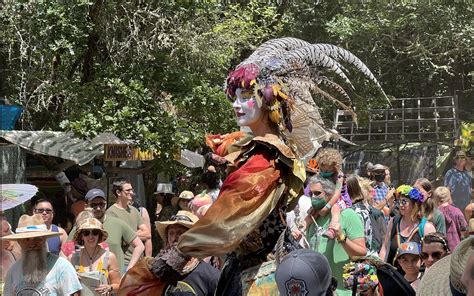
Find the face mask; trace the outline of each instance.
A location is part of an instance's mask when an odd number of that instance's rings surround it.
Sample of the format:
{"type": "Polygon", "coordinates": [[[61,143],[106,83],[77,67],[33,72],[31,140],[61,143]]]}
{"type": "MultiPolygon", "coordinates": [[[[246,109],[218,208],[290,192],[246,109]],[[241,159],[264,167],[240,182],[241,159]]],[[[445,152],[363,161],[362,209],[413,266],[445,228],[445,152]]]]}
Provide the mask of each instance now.
{"type": "Polygon", "coordinates": [[[383,182],[385,178],[385,176],[383,175],[374,175],[374,179],[378,182],[383,182]]]}
{"type": "Polygon", "coordinates": [[[321,172],[319,173],[320,177],[325,178],[329,178],[335,173],[333,172],[321,172]]]}
{"type": "Polygon", "coordinates": [[[312,199],[311,203],[314,210],[319,210],[323,208],[326,204],[326,201],[322,198],[314,198],[316,199],[312,199]]]}

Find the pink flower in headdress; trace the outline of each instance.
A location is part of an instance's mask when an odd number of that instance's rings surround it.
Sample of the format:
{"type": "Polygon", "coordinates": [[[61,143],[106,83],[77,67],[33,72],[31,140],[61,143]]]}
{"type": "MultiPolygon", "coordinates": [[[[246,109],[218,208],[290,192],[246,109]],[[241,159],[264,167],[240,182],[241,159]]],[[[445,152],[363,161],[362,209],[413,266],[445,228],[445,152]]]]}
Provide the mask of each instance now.
{"type": "Polygon", "coordinates": [[[227,81],[226,79],[227,85],[226,94],[231,97],[235,97],[235,90],[238,88],[249,89],[251,85],[250,84],[252,80],[256,79],[260,71],[259,67],[254,64],[248,64],[242,66],[231,72],[228,76],[227,81]]]}

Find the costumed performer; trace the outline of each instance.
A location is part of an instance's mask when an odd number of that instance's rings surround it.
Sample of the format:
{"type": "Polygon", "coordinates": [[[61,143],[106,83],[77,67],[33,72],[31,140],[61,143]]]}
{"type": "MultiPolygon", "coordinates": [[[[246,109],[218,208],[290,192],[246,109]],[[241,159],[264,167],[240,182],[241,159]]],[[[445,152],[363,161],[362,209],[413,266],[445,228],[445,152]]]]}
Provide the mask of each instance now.
{"type": "MultiPolygon", "coordinates": [[[[336,102],[345,109],[351,109],[336,98],[349,99],[348,93],[329,75],[336,76],[352,86],[341,63],[349,64],[364,74],[381,89],[373,74],[360,60],[347,50],[328,44],[312,44],[296,38],[282,38],[267,41],[255,50],[253,54],[240,64],[228,76],[226,82],[226,93],[232,102],[239,126],[250,128],[251,134],[237,133],[221,136],[208,136],[207,142],[219,156],[227,159],[228,175],[223,184],[217,199],[198,222],[181,236],[177,246],[149,261],[141,269],[146,272],[146,268],[161,282],[175,282],[185,276],[184,268],[191,257],[227,256],[215,295],[241,295],[251,292],[242,291],[241,272],[250,267],[256,266],[266,261],[281,234],[285,229],[285,212],[293,209],[302,193],[305,176],[305,162],[314,155],[322,142],[330,139],[332,135],[325,128],[314,99],[323,98],[336,102]]],[[[119,295],[148,295],[144,292],[136,293],[143,285],[136,287],[139,280],[125,277],[122,281],[119,295]]],[[[157,284],[152,295],[159,295],[165,285],[157,284]]],[[[143,278],[151,278],[148,272],[143,278]]],[[[285,239],[291,241],[290,234],[285,239]]]]}

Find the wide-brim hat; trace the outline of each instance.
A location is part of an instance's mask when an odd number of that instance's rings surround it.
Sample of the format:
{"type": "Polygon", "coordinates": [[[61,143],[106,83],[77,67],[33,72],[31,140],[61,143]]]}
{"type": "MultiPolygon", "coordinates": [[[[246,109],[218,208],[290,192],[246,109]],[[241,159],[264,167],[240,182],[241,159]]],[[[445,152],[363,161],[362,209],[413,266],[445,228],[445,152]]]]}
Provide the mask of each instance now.
{"type": "Polygon", "coordinates": [[[182,191],[179,196],[174,196],[171,201],[172,206],[175,207],[178,205],[179,201],[180,200],[182,199],[190,201],[194,198],[194,194],[190,191],[182,191]]]}
{"type": "Polygon", "coordinates": [[[100,243],[104,241],[108,238],[108,232],[103,229],[103,225],[102,224],[98,219],[94,218],[86,218],[80,222],[79,226],[74,236],[73,240],[78,244],[81,240],[81,235],[83,230],[92,230],[96,229],[100,231],[101,231],[102,235],[100,239],[99,237],[98,243],[100,243]]]}
{"type": "Polygon", "coordinates": [[[169,221],[159,221],[155,222],[155,225],[157,229],[159,235],[165,242],[166,240],[166,230],[168,226],[177,224],[189,228],[195,224],[199,219],[197,216],[192,213],[188,211],[178,211],[178,213],[177,214],[172,216],[169,221]]]}
{"type": "Polygon", "coordinates": [[[49,231],[42,218],[40,214],[36,214],[31,216],[27,215],[22,215],[19,220],[18,225],[14,234],[9,235],[1,237],[2,240],[17,240],[29,238],[43,237],[47,238],[51,237],[60,236],[62,233],[49,231]]]}
{"type": "Polygon", "coordinates": [[[460,243],[456,248],[452,254],[441,259],[428,269],[422,278],[419,286],[417,290],[417,295],[424,296],[441,295],[446,296],[452,295],[451,286],[455,288],[462,293],[466,293],[466,289],[461,282],[462,275],[467,262],[471,254],[474,254],[474,238],[468,238],[460,243]]]}

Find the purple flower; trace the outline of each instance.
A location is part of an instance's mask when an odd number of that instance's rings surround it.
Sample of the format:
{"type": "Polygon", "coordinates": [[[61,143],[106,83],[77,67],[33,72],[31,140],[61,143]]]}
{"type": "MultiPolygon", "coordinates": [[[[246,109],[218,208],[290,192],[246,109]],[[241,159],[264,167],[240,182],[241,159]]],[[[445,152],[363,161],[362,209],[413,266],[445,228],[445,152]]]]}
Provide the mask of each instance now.
{"type": "Polygon", "coordinates": [[[412,188],[408,193],[408,197],[413,200],[417,202],[422,203],[424,201],[424,197],[422,193],[417,189],[416,188],[412,188]]]}

